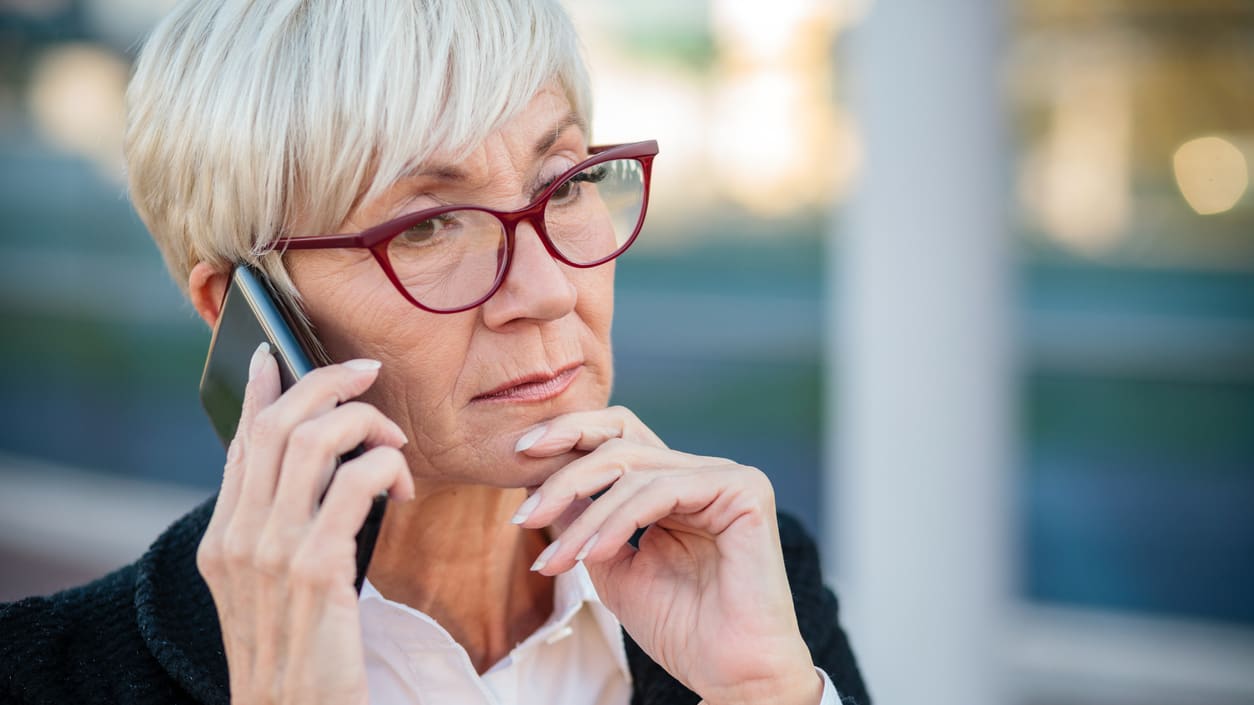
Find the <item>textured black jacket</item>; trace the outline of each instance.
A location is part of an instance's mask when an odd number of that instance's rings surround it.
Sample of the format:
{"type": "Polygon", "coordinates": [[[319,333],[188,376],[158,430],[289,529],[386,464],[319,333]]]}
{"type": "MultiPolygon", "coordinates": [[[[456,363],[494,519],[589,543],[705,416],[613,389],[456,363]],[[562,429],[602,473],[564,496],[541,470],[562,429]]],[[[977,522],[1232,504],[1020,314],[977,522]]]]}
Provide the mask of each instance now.
{"type": "MultiPolygon", "coordinates": [[[[216,611],[207,587],[195,566],[195,553],[213,508],[212,499],[173,524],[139,561],[87,585],[46,597],[36,597],[0,606],[0,703],[21,703],[25,705],[86,705],[97,703],[132,705],[226,705],[229,701],[227,668],[216,611]]],[[[801,630],[816,663],[828,673],[846,703],[870,704],[846,636],[838,624],[837,598],[822,585],[815,546],[795,520],[781,514],[779,526],[785,561],[801,630]]],[[[625,635],[626,650],[633,679],[632,705],[674,705],[696,703],[700,699],[672,678],[625,635]]]]}

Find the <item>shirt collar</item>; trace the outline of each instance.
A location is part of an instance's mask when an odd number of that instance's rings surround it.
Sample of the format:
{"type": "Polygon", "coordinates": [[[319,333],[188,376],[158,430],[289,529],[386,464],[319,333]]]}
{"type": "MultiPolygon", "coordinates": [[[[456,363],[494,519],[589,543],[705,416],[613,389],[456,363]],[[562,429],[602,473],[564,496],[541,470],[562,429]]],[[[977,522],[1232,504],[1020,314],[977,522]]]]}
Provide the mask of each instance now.
{"type": "MultiPolygon", "coordinates": [[[[633,681],[626,654],[623,627],[616,617],[602,601],[583,562],[578,562],[573,569],[558,576],[558,587],[560,591],[562,578],[569,578],[574,585],[572,589],[578,595],[580,600],[587,604],[614,656],[615,660],[628,682],[633,681]]],[[[554,601],[560,604],[560,599],[554,601]]]]}
{"type": "MultiPolygon", "coordinates": [[[[430,616],[408,605],[391,600],[381,594],[367,578],[364,582],[358,599],[363,619],[363,629],[367,637],[376,632],[408,650],[440,650],[461,648],[444,628],[430,616]],[[408,615],[411,619],[395,619],[399,614],[408,615]]],[[[557,576],[555,580],[553,613],[536,634],[548,639],[558,631],[569,626],[578,612],[586,606],[592,615],[624,676],[631,681],[621,624],[601,600],[586,568],[582,563],[577,563],[574,568],[557,576]]]]}

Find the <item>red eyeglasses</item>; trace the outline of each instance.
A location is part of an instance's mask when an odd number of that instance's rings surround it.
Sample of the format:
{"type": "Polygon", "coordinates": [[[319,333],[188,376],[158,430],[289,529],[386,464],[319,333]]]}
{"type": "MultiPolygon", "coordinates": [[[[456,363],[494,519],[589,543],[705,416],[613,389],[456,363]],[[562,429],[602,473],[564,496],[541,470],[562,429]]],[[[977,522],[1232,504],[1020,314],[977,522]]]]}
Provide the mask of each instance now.
{"type": "Polygon", "coordinates": [[[556,177],[531,204],[515,211],[499,211],[472,205],[450,205],[421,210],[375,226],[359,233],[279,238],[263,251],[338,248],[368,248],[399,292],[415,306],[434,313],[454,313],[469,310],[487,301],[499,288],[508,275],[515,246],[515,229],[520,222],[530,223],[551,256],[572,267],[589,268],[608,262],[623,253],[639,234],[647,209],[652,161],[659,149],[655,140],[590,148],[590,157],[556,177]]]}

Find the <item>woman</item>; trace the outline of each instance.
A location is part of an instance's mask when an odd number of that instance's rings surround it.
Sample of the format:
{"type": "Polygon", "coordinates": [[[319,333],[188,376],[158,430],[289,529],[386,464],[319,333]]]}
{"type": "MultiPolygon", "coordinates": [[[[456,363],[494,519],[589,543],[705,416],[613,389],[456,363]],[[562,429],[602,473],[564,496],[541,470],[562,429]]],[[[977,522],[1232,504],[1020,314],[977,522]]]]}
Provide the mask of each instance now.
{"type": "Polygon", "coordinates": [[[643,222],[654,143],[589,150],[588,92],[573,30],[556,2],[183,2],[144,47],[131,88],[127,151],[133,201],[202,319],[215,325],[232,265],[254,263],[305,313],[334,363],[280,393],[276,363],[263,344],[254,356],[241,419],[216,500],[174,524],[141,561],[84,588],[4,608],[2,687],[19,702],[580,703],[676,702],[813,704],[868,700],[809,541],[789,519],[777,523],[771,486],[764,473],[729,460],[672,450],[626,408],[610,408],[614,258],[630,245],[643,222]],[[392,499],[361,597],[354,590],[354,536],[374,496],[383,490],[392,499]],[[361,443],[368,451],[331,474],[336,458],[361,443]]]}

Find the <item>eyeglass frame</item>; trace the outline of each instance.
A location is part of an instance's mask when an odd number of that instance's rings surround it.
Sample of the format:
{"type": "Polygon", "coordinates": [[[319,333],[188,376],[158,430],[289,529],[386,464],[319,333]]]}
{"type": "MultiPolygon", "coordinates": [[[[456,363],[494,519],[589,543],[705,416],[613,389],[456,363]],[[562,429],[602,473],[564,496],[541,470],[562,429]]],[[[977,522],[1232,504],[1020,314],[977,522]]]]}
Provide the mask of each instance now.
{"type": "Polygon", "coordinates": [[[281,237],[255,253],[260,255],[275,251],[347,248],[368,249],[396,289],[412,304],[425,311],[440,314],[460,313],[478,307],[495,295],[506,279],[511,268],[515,249],[515,231],[518,223],[529,222],[551,257],[567,265],[582,269],[595,267],[617,258],[632,245],[642,229],[647,211],[650,191],[652,161],[659,151],[656,139],[638,142],[589,147],[589,157],[561,173],[529,204],[517,210],[500,211],[472,204],[439,206],[409,213],[356,233],[281,237]],[[394,270],[387,253],[391,241],[414,225],[446,213],[472,209],[493,216],[505,230],[505,261],[487,293],[468,305],[449,309],[434,308],[423,304],[411,295],[394,270]],[[550,237],[544,223],[544,213],[551,197],[568,179],[593,166],[618,159],[632,159],[641,164],[643,175],[641,210],[631,236],[609,255],[589,263],[574,262],[561,253],[550,237]]]}

